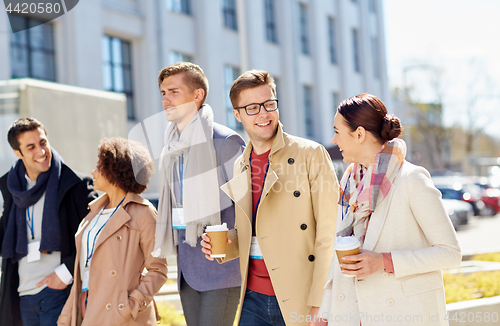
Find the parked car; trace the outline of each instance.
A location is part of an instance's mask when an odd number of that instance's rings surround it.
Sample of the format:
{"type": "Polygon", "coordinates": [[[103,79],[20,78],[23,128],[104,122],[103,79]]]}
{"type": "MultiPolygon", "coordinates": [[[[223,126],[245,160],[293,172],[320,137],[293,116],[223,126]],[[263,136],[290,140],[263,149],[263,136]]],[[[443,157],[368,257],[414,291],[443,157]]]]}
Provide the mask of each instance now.
{"type": "Polygon", "coordinates": [[[472,179],[475,184],[481,188],[482,194],[482,199],[486,206],[487,211],[487,215],[495,215],[500,212],[500,190],[498,186],[494,186],[490,179],[486,177],[473,177],[472,179]]]}
{"type": "Polygon", "coordinates": [[[472,218],[474,214],[473,210],[472,205],[468,203],[461,200],[449,199],[443,198],[443,203],[446,210],[448,214],[455,229],[457,229],[460,225],[464,225],[468,224],[470,218],[472,218]]]}
{"type": "Polygon", "coordinates": [[[432,179],[436,187],[441,191],[443,198],[450,199],[461,200],[467,202],[472,205],[473,211],[476,216],[486,215],[487,211],[486,206],[482,199],[482,192],[481,188],[468,180],[464,177],[453,176],[453,177],[444,176],[434,177],[432,179]]]}

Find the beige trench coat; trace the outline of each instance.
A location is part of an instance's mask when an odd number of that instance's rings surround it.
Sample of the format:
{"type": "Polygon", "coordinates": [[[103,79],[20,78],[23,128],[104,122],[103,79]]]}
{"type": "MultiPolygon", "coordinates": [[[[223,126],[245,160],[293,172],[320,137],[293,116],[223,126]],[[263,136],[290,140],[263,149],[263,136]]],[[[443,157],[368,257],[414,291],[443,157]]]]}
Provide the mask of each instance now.
{"type": "Polygon", "coordinates": [[[167,265],[165,259],[155,258],[150,254],[153,250],[156,222],[156,210],[149,202],[136,194],[128,193],[120,206],[103,229],[96,242],[94,254],[90,268],[89,291],[88,304],[85,316],[82,322],[80,302],[82,281],[80,273],[80,251],[82,239],[82,233],[89,223],[107,203],[109,199],[105,194],[90,203],[90,212],[81,223],[75,237],[77,251],[76,255],[74,283],[69,297],[56,324],[73,326],[82,325],[104,325],[108,326],[119,325],[156,325],[153,297],[160,289],[167,279],[167,265]],[[145,268],[149,271],[141,281],[141,274],[145,268]]]}
{"type": "MultiPolygon", "coordinates": [[[[269,155],[269,167],[257,213],[256,234],[274,289],[283,316],[287,325],[307,325],[305,320],[312,306],[320,306],[332,254],[339,193],[339,187],[330,157],[323,146],[308,140],[291,136],[283,132],[280,124],[269,155]]],[[[252,235],[252,207],[251,174],[249,158],[253,146],[250,142],[244,152],[235,162],[233,179],[221,187],[235,203],[235,229],[228,233],[233,242],[228,245],[226,261],[239,257],[242,283],[239,309],[237,315],[238,321],[240,316],[246,289],[249,259],[249,253],[252,235]]]]}
{"type": "MultiPolygon", "coordinates": [[[[441,194],[434,186],[428,172],[424,169],[405,161],[388,195],[377,206],[370,219],[363,248],[380,253],[391,252],[395,273],[387,273],[382,269],[362,279],[346,277],[341,273],[337,258],[333,258],[319,315],[329,320],[329,325],[360,326],[360,321],[363,326],[379,325],[390,326],[410,325],[415,326],[447,326],[445,297],[441,269],[456,267],[460,264],[461,254],[455,231],[441,201],[441,194]]],[[[340,227],[340,216],[336,224],[340,227]]]]}

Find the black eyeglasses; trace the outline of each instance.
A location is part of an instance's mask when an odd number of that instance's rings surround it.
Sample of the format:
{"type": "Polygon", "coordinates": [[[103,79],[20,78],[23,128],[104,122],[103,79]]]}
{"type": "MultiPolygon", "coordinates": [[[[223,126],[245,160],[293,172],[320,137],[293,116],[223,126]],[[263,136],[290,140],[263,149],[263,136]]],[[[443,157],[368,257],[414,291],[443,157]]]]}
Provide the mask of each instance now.
{"type": "Polygon", "coordinates": [[[268,112],[276,111],[278,108],[278,100],[276,99],[271,99],[273,100],[269,100],[262,103],[255,103],[249,104],[245,106],[234,108],[237,109],[245,109],[247,115],[251,116],[252,115],[256,115],[260,113],[260,111],[261,107],[265,107],[263,108],[268,112]]]}

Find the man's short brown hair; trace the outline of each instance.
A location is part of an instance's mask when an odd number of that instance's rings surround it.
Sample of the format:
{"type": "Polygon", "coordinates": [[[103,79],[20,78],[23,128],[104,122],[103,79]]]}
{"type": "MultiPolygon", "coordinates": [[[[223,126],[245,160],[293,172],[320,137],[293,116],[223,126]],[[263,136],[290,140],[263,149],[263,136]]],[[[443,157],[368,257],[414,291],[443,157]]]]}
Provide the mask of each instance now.
{"type": "Polygon", "coordinates": [[[204,96],[201,103],[202,104],[204,103],[208,94],[209,89],[209,85],[208,80],[203,71],[199,66],[193,63],[189,62],[177,62],[161,70],[158,79],[158,83],[160,88],[163,81],[166,78],[177,74],[184,73],[184,80],[190,91],[194,92],[195,90],[200,88],[204,90],[204,96]]]}
{"type": "Polygon", "coordinates": [[[251,70],[245,72],[236,79],[232,84],[229,95],[233,108],[238,107],[238,102],[240,93],[244,90],[264,85],[269,85],[275,98],[276,96],[276,86],[274,82],[274,78],[267,71],[261,70],[251,70]]]}
{"type": "Polygon", "coordinates": [[[138,142],[116,137],[102,140],[98,149],[98,164],[97,168],[103,177],[112,184],[127,192],[139,194],[146,190],[150,179],[154,172],[154,163],[146,147],[142,144],[138,142]]]}
{"type": "Polygon", "coordinates": [[[21,118],[16,121],[9,127],[8,136],[8,141],[12,149],[20,151],[19,136],[25,132],[35,130],[39,128],[44,131],[45,135],[47,135],[46,129],[41,122],[31,117],[21,118]]]}

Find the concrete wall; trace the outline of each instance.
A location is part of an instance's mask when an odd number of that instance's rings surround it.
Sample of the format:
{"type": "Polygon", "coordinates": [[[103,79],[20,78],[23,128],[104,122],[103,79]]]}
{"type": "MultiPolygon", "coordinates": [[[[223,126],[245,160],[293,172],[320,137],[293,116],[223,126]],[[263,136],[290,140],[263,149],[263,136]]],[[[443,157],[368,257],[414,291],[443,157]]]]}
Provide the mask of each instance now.
{"type": "Polygon", "coordinates": [[[470,326],[496,326],[500,325],[500,296],[479,299],[452,303],[447,305],[448,314],[449,324],[451,326],[467,325],[470,326]]]}
{"type": "MultiPolygon", "coordinates": [[[[2,116],[0,123],[1,151],[11,157],[10,162],[2,161],[0,173],[7,172],[15,158],[6,140],[7,131],[10,124],[20,117],[33,117],[41,121],[46,128],[50,145],[55,148],[69,166],[75,170],[89,174],[95,168],[97,161],[97,148],[101,139],[114,136],[127,137],[125,97],[121,94],[87,89],[28,79],[20,79],[9,81],[10,88],[17,87],[19,96],[19,108],[18,112],[2,116]]],[[[0,84],[0,92],[5,88],[0,84]]]]}

